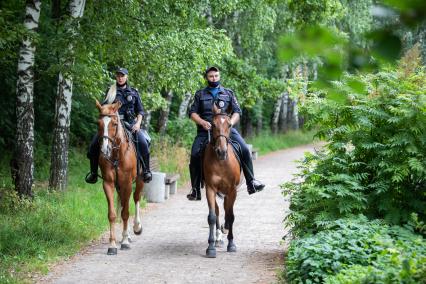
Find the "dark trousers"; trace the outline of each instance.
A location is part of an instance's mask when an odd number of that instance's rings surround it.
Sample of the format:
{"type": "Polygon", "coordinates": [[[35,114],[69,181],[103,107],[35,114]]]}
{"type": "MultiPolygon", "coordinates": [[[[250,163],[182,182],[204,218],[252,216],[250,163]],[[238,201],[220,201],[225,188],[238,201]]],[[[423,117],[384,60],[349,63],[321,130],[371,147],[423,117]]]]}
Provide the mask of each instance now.
{"type": "MultiPolygon", "coordinates": [[[[202,163],[201,158],[202,152],[205,146],[208,142],[208,136],[207,132],[199,132],[196,137],[192,145],[190,163],[189,167],[190,171],[191,181],[192,188],[200,189],[201,185],[202,173],[201,175],[202,163]]],[[[242,155],[241,160],[243,172],[246,180],[247,185],[253,181],[254,177],[253,165],[250,151],[246,143],[236,129],[232,128],[230,135],[230,139],[238,143],[241,149],[241,153],[242,155]]]]}
{"type": "MultiPolygon", "coordinates": [[[[95,134],[93,137],[88,149],[87,156],[90,160],[90,167],[92,173],[97,173],[98,168],[98,164],[100,152],[99,135],[95,134]]],[[[144,162],[149,161],[149,146],[147,141],[145,137],[140,130],[137,132],[132,134],[133,138],[136,143],[136,148],[139,159],[142,159],[144,162]]]]}

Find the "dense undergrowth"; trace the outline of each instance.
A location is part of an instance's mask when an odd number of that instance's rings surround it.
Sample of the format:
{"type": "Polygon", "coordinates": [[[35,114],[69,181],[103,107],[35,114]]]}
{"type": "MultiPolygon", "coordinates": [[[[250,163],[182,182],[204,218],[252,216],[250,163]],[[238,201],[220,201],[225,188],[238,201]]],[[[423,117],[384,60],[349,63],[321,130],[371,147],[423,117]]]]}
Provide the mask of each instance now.
{"type": "Polygon", "coordinates": [[[336,86],[346,92],[346,103],[342,104],[325,100],[321,94],[312,94],[304,103],[311,123],[320,128],[317,134],[328,142],[320,152],[306,155],[301,164],[301,172],[296,181],[284,184],[284,194],[291,197],[290,211],[285,222],[291,229],[291,234],[295,238],[290,244],[286,266],[287,279],[291,283],[378,283],[426,283],[426,229],[426,73],[413,50],[401,62],[399,67],[385,69],[375,74],[348,76],[336,86]],[[353,88],[354,82],[360,87],[358,92],[353,88]]]}

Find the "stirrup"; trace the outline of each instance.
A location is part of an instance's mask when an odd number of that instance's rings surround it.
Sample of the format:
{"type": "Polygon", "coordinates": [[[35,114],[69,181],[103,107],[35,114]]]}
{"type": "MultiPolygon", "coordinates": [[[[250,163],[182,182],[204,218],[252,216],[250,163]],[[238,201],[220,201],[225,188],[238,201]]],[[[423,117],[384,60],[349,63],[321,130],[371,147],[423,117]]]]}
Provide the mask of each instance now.
{"type": "Polygon", "coordinates": [[[201,200],[201,190],[200,190],[193,188],[192,188],[190,193],[187,195],[187,199],[191,201],[197,201],[201,200]]]}
{"type": "Polygon", "coordinates": [[[145,183],[149,183],[152,179],[152,174],[149,170],[149,172],[144,172],[143,175],[143,180],[145,183]]]}
{"type": "Polygon", "coordinates": [[[97,181],[98,177],[97,173],[94,173],[90,172],[86,175],[85,180],[86,182],[91,184],[95,184],[97,181]]]}
{"type": "Polygon", "coordinates": [[[263,190],[265,186],[266,185],[260,182],[261,181],[254,180],[252,181],[251,181],[247,187],[248,194],[250,195],[252,194],[263,190]]]}

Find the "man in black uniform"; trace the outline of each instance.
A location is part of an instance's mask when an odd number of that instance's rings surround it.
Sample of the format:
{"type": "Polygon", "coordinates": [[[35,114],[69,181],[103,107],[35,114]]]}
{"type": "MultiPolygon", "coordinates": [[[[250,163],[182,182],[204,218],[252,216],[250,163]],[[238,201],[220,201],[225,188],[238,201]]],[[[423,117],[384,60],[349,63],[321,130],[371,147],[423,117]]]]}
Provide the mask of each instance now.
{"type": "MultiPolygon", "coordinates": [[[[147,140],[140,128],[144,112],[141,100],[138,91],[134,88],[130,87],[127,81],[128,70],[124,68],[119,68],[116,72],[116,83],[107,91],[105,101],[101,104],[111,104],[120,101],[122,105],[119,110],[120,119],[128,123],[126,126],[133,134],[134,141],[136,141],[137,157],[143,161],[143,178],[144,182],[148,182],[152,180],[152,175],[150,171],[150,158],[148,141],[147,140]]],[[[85,179],[87,183],[96,183],[98,175],[98,165],[100,152],[99,139],[98,133],[93,138],[88,151],[87,156],[90,160],[90,172],[85,179]]]]}
{"type": "MultiPolygon", "coordinates": [[[[200,190],[201,184],[201,166],[202,168],[201,154],[208,138],[208,132],[211,128],[211,124],[213,117],[213,112],[212,108],[214,101],[218,100],[222,102],[220,106],[223,109],[227,109],[230,104],[232,109],[231,124],[234,125],[238,122],[241,115],[241,110],[235,96],[232,91],[221,86],[219,69],[216,67],[210,67],[205,71],[205,75],[208,85],[207,87],[196,92],[194,99],[189,111],[189,116],[197,125],[197,135],[192,146],[190,163],[189,167],[192,187],[191,193],[186,196],[190,200],[201,200],[200,190]]],[[[232,128],[230,135],[231,140],[236,141],[240,146],[242,154],[241,162],[247,186],[248,193],[252,194],[263,189],[265,185],[254,179],[253,165],[250,152],[244,140],[236,129],[232,128]]]]}

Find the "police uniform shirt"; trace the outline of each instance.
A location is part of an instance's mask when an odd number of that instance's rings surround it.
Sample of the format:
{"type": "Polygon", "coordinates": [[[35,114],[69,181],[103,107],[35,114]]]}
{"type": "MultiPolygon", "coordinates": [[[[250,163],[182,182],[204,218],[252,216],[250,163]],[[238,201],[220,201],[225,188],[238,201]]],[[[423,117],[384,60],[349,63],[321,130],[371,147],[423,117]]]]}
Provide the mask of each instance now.
{"type": "Polygon", "coordinates": [[[117,85],[116,97],[114,102],[120,101],[122,105],[118,111],[120,116],[122,116],[126,121],[131,123],[137,116],[139,114],[143,116],[144,114],[144,110],[138,91],[134,88],[133,88],[128,85],[127,84],[125,88],[121,88],[117,85]]]}
{"type": "MultiPolygon", "coordinates": [[[[196,92],[193,102],[190,108],[188,114],[190,118],[192,113],[196,113],[203,119],[207,121],[212,122],[213,116],[213,109],[214,97],[210,92],[208,87],[207,87],[196,92]]],[[[222,105],[220,105],[221,109],[228,109],[229,105],[231,108],[231,114],[235,113],[239,113],[241,115],[242,112],[234,94],[232,90],[224,88],[223,86],[219,86],[219,90],[217,96],[217,100],[223,101],[222,105]]],[[[202,128],[202,126],[198,125],[198,132],[202,132],[207,131],[202,128]]]]}

